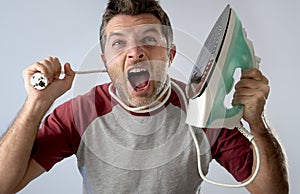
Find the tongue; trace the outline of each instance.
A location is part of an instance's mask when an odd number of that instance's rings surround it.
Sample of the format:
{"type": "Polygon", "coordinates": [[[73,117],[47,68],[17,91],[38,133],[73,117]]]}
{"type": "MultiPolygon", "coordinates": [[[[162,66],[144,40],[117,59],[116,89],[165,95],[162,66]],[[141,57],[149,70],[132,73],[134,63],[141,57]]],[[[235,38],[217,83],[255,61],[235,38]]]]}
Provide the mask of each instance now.
{"type": "Polygon", "coordinates": [[[130,76],[130,82],[132,86],[135,90],[141,90],[147,86],[149,81],[149,74],[145,73],[136,73],[130,76]]]}

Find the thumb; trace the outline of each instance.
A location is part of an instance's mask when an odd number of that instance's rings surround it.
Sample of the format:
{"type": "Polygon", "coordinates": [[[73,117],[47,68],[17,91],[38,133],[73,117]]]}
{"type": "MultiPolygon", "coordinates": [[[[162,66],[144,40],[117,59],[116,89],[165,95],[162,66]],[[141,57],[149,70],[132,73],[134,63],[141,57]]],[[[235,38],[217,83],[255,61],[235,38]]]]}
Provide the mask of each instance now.
{"type": "Polygon", "coordinates": [[[63,79],[64,81],[68,86],[70,88],[74,79],[75,75],[75,73],[72,69],[70,63],[65,63],[64,68],[65,75],[63,79]]]}

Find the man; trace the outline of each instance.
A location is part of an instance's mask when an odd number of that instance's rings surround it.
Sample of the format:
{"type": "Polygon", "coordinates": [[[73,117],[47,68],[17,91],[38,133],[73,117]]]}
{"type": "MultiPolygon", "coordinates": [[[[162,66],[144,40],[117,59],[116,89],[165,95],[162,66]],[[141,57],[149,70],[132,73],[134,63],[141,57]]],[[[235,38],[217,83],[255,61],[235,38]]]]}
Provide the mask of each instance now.
{"type": "MultiPolygon", "coordinates": [[[[99,85],[83,96],[79,96],[59,106],[43,121],[42,128],[38,130],[41,120],[54,101],[71,87],[75,74],[69,63],[64,64],[65,78],[59,79],[61,64],[57,57],[51,57],[35,63],[23,71],[25,86],[28,95],[23,107],[12,125],[0,141],[0,193],[13,193],[23,188],[32,180],[51,168],[57,162],[73,154],[78,157],[78,167],[83,177],[84,193],[195,193],[200,192],[201,179],[197,172],[196,152],[188,130],[189,126],[185,122],[185,96],[182,92],[183,84],[169,78],[167,71],[176,54],[176,48],[173,43],[171,25],[167,16],[155,0],[111,0],[108,4],[100,31],[100,40],[103,53],[102,58],[105,64],[112,83],[99,85]],[[47,76],[51,83],[45,90],[39,91],[30,86],[30,77],[37,72],[41,72],[47,76]]],[[[247,188],[251,193],[288,193],[287,171],[283,152],[272,131],[265,126],[261,116],[269,89],[267,78],[258,69],[251,69],[243,72],[241,79],[236,85],[236,91],[232,105],[244,104],[244,118],[249,124],[261,153],[261,168],[256,178],[247,188]]],[[[222,165],[240,182],[247,180],[255,168],[256,162],[249,143],[237,130],[195,129],[197,138],[201,145],[201,155],[202,169],[206,175],[211,160],[215,159],[222,165]]]]}

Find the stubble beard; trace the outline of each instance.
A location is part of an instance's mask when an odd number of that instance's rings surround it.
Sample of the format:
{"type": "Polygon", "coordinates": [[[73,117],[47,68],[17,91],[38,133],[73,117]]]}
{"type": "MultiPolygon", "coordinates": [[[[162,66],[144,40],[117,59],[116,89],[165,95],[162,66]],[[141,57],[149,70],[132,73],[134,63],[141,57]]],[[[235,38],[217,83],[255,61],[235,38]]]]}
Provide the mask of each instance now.
{"type": "Polygon", "coordinates": [[[150,105],[154,102],[158,100],[157,99],[161,93],[167,86],[166,79],[164,82],[158,81],[153,82],[150,84],[153,84],[153,89],[152,95],[150,95],[147,93],[144,95],[132,97],[130,94],[130,91],[126,88],[128,87],[124,87],[124,84],[120,83],[116,83],[115,87],[116,89],[117,94],[122,101],[130,107],[144,107],[150,105]]]}

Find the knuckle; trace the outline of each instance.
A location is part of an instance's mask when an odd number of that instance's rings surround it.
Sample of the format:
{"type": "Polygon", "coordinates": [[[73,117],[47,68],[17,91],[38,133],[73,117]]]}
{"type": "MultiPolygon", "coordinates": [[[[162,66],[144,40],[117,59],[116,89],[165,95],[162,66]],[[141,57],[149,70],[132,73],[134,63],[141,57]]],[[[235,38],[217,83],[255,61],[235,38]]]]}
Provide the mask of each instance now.
{"type": "Polygon", "coordinates": [[[263,76],[266,84],[268,85],[269,83],[269,79],[267,77],[263,76]]]}
{"type": "Polygon", "coordinates": [[[41,61],[40,60],[39,64],[48,65],[49,64],[49,60],[47,59],[45,59],[41,61]]]}
{"type": "Polygon", "coordinates": [[[60,63],[59,59],[56,57],[54,57],[53,60],[55,63],[60,63]]]}
{"type": "Polygon", "coordinates": [[[22,72],[22,76],[25,77],[28,73],[27,69],[24,69],[22,72]]]}
{"type": "Polygon", "coordinates": [[[270,87],[271,86],[267,85],[266,84],[265,89],[268,93],[270,91],[270,87]]]}
{"type": "Polygon", "coordinates": [[[270,91],[270,86],[266,85],[264,91],[264,95],[265,99],[267,99],[269,95],[270,91]]]}
{"type": "Polygon", "coordinates": [[[260,70],[256,68],[252,68],[250,71],[253,75],[259,76],[263,75],[262,74],[260,70]]]}
{"type": "Polygon", "coordinates": [[[270,86],[268,85],[263,85],[262,90],[264,94],[268,94],[270,90],[270,86]]]}

